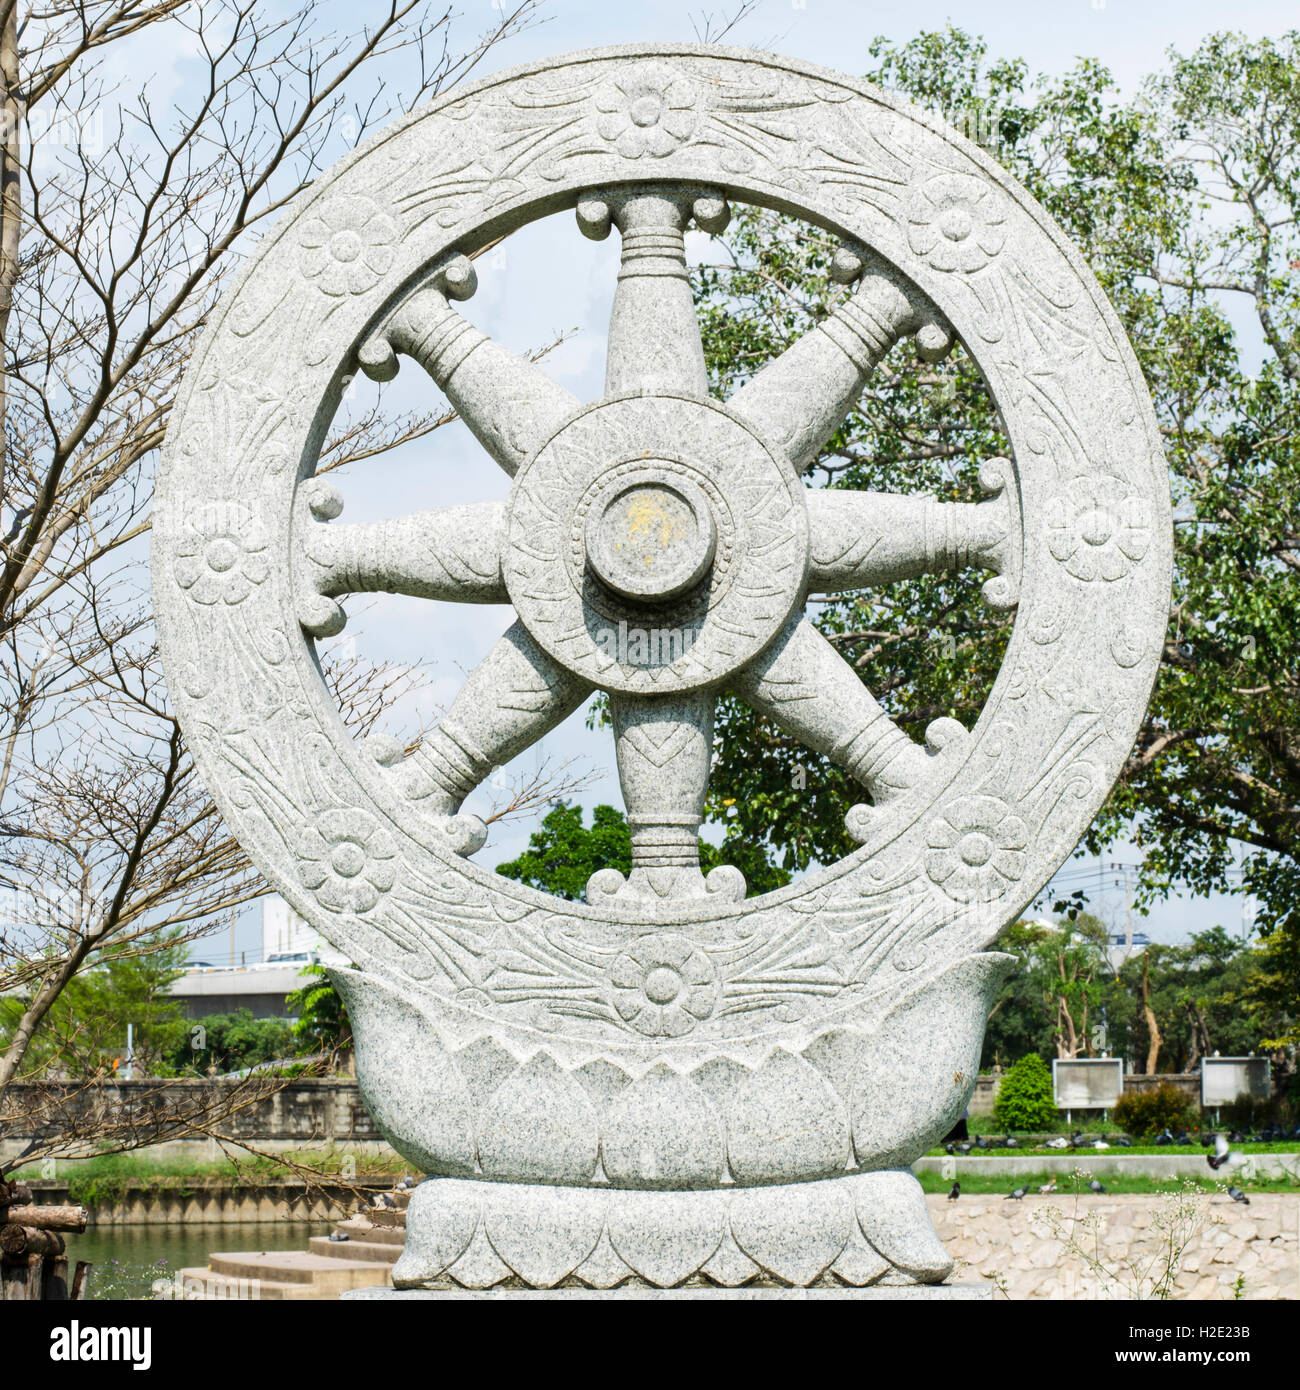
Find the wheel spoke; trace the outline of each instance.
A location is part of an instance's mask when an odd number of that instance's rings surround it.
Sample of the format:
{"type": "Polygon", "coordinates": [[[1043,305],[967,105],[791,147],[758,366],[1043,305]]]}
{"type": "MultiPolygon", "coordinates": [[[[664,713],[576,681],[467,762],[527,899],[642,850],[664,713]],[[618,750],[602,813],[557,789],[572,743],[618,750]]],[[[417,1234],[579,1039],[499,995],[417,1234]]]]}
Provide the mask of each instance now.
{"type": "Polygon", "coordinates": [[[585,199],[577,205],[579,228],[591,239],[603,239],[615,225],[622,236],[621,262],[608,335],[606,394],[637,390],[652,392],[678,391],[697,396],[707,395],[707,373],[685,258],[684,231],[692,218],[706,231],[721,232],[729,219],[729,208],[720,195],[667,186],[585,199]]]}
{"type": "Polygon", "coordinates": [[[495,769],[520,754],[571,714],[589,694],[592,688],[558,665],[538,647],[521,623],[515,622],[471,673],[437,728],[425,737],[419,747],[396,771],[404,778],[408,795],[424,800],[439,814],[453,815],[466,797],[495,769]]]}
{"type": "Polygon", "coordinates": [[[849,665],[805,618],[796,618],[769,652],[733,678],[732,689],[756,711],[768,716],[805,746],[830,758],[867,787],[876,803],[907,792],[921,780],[928,767],[927,754],[895,725],[849,665]]]}
{"type": "Polygon", "coordinates": [[[1000,578],[986,582],[983,595],[993,607],[1009,607],[1015,603],[1019,584],[1020,556],[1020,518],[1012,467],[1007,459],[992,459],[981,468],[981,482],[995,497],[979,503],[944,503],[933,497],[811,488],[807,494],[811,548],[810,589],[830,592],[873,587],[909,578],[976,567],[995,571],[1000,578]]]}
{"type": "Polygon", "coordinates": [[[389,380],[398,372],[397,352],[415,358],[441,388],[456,411],[504,471],[513,477],[522,463],[581,403],[532,364],[493,342],[452,308],[449,300],[469,298],[477,284],[473,267],[464,256],[453,259],[404,301],[359,351],[361,368],[375,380],[389,380]]]}
{"type": "Polygon", "coordinates": [[[730,398],[729,404],[762,434],[785,450],[799,472],[810,465],[857,401],[872,370],[902,335],[916,333],[921,356],[934,362],[952,348],[951,331],[936,308],[892,269],[867,263],[853,252],[841,251],[836,257],[831,274],[841,281],[862,280],[856,292],[823,321],[801,337],[730,398]]]}
{"type": "Polygon", "coordinates": [[[744,881],[738,870],[725,866],[713,870],[706,881],[699,868],[698,830],[702,820],[711,760],[715,696],[710,692],[674,697],[643,697],[612,693],[610,701],[620,782],[630,832],[632,869],[626,881],[615,871],[604,870],[593,876],[587,895],[593,903],[605,898],[656,900],[714,894],[729,900],[744,896],[744,881]]]}
{"type": "Polygon", "coordinates": [[[314,520],[302,544],[309,561],[309,576],[316,593],[331,597],[350,593],[387,592],[437,600],[477,603],[507,603],[508,598],[500,567],[505,510],[504,503],[486,502],[413,513],[405,517],[365,524],[326,525],[314,520]]]}

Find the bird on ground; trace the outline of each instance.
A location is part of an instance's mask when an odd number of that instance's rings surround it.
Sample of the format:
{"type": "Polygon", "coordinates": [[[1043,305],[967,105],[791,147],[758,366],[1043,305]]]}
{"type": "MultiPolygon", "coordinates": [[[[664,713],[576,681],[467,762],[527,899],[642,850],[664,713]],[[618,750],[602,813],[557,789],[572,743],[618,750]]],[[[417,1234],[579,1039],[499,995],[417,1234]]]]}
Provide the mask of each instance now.
{"type": "Polygon", "coordinates": [[[1181,1129],[1174,1137],[1174,1144],[1181,1146],[1185,1146],[1190,1145],[1191,1141],[1189,1134],[1185,1129],[1181,1129]]]}
{"type": "Polygon", "coordinates": [[[1200,1143],[1202,1147],[1209,1147],[1214,1141],[1216,1135],[1212,1132],[1208,1133],[1202,1132],[1200,1136],[1200,1143]]]}
{"type": "Polygon", "coordinates": [[[1229,1143],[1222,1134],[1217,1134],[1215,1138],[1214,1152],[1206,1155],[1206,1161],[1210,1168],[1216,1171],[1223,1166],[1240,1161],[1240,1154],[1230,1149],[1229,1143]]]}
{"type": "Polygon", "coordinates": [[[1039,1195],[1047,1195],[1057,1192],[1057,1186],[1056,1179],[1052,1178],[1048,1183],[1039,1187],[1038,1190],[1039,1195]]]}
{"type": "Polygon", "coordinates": [[[391,1209],[396,1209],[396,1204],[393,1200],[387,1193],[382,1192],[378,1194],[378,1201],[375,1205],[381,1205],[386,1208],[391,1209]]]}
{"type": "Polygon", "coordinates": [[[1228,1190],[1230,1196],[1234,1202],[1244,1204],[1250,1204],[1250,1199],[1242,1190],[1234,1186],[1230,1186],[1228,1190]]]}
{"type": "Polygon", "coordinates": [[[1167,1126],[1154,1140],[1155,1146],[1166,1146],[1174,1143],[1174,1138],[1167,1126]]]}
{"type": "Polygon", "coordinates": [[[335,1230],[329,1234],[328,1239],[331,1243],[338,1243],[350,1241],[350,1236],[346,1233],[335,1230]]]}
{"type": "Polygon", "coordinates": [[[986,1149],[991,1147],[982,1135],[976,1136],[975,1147],[979,1149],[986,1149]]]}
{"type": "Polygon", "coordinates": [[[949,1156],[955,1155],[956,1151],[955,1145],[952,1143],[947,1143],[945,1146],[945,1151],[949,1156]]]}
{"type": "Polygon", "coordinates": [[[1070,1140],[1071,1147],[1079,1147],[1088,1145],[1089,1141],[1086,1140],[1081,1131],[1075,1131],[1070,1140]]]}
{"type": "Polygon", "coordinates": [[[1117,1146],[1128,1147],[1132,1147],[1132,1141],[1127,1135],[1121,1135],[1116,1138],[1115,1143],[1117,1146]]]}
{"type": "Polygon", "coordinates": [[[418,1181],[411,1174],[406,1174],[399,1185],[400,1189],[413,1189],[418,1185],[418,1181]]]}
{"type": "Polygon", "coordinates": [[[966,1141],[958,1145],[959,1151],[964,1155],[968,1155],[971,1151],[972,1145],[966,1141]]]}
{"type": "Polygon", "coordinates": [[[1019,1148],[1019,1141],[1013,1137],[1009,1132],[1003,1141],[1004,1148],[1019,1148]]]}
{"type": "Polygon", "coordinates": [[[1109,1149],[1110,1145],[1104,1138],[1094,1141],[1091,1147],[1095,1150],[1101,1151],[1109,1149]]]}
{"type": "Polygon", "coordinates": [[[1006,1200],[1022,1200],[1027,1192],[1027,1188],[1022,1186],[1015,1189],[1007,1195],[1006,1200]]]}
{"type": "Polygon", "coordinates": [[[955,1181],[948,1194],[948,1201],[956,1201],[960,1196],[961,1190],[959,1181],[955,1181]]]}
{"type": "Polygon", "coordinates": [[[1055,1149],[1063,1149],[1070,1146],[1070,1141],[1062,1137],[1056,1137],[1046,1141],[1044,1147],[1055,1149]]]}
{"type": "Polygon", "coordinates": [[[1106,1194],[1107,1188],[1098,1179],[1092,1179],[1089,1183],[1089,1190],[1095,1194],[1106,1194]]]}

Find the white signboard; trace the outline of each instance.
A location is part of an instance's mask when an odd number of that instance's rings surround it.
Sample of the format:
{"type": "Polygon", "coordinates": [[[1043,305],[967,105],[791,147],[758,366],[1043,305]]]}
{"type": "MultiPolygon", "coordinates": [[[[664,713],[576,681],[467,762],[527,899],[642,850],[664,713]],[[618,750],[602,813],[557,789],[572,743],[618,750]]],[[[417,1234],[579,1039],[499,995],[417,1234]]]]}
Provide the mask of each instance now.
{"type": "Polygon", "coordinates": [[[1203,1107],[1214,1107],[1231,1104],[1242,1094],[1266,1101],[1271,1093],[1271,1064],[1267,1057],[1216,1057],[1203,1058],[1201,1066],[1201,1102],[1203,1107]]]}
{"type": "Polygon", "coordinates": [[[1111,1109],[1123,1093],[1123,1061],[1119,1058],[1077,1058],[1073,1059],[1052,1059],[1054,1102],[1060,1110],[1111,1109]]]}

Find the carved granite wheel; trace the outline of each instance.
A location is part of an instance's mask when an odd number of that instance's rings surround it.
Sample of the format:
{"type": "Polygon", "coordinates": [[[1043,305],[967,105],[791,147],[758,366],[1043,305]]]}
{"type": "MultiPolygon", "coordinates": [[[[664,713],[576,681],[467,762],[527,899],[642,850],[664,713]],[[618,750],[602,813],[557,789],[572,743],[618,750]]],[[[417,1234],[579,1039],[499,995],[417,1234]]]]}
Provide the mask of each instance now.
{"type": "MultiPolygon", "coordinates": [[[[1007,958],[982,953],[1068,856],[1123,764],[1149,694],[1163,637],[1171,568],[1167,479],[1157,429],[1132,351],[1093,277],[1040,208],[980,151],[897,98],[825,70],[731,49],[642,47],[582,54],[490,78],[436,101],[367,143],[319,182],[258,249],[192,362],[170,430],[154,528],[158,623],[172,698],[221,811],[266,878],[357,966],[339,975],[357,1021],[362,1084],[381,1125],[429,1172],[579,1186],[797,1183],[906,1164],[962,1106],[973,1082],[986,1004],[1007,958]],[[460,805],[486,775],[546,734],[598,690],[607,692],[632,842],[632,874],[596,873],[585,904],[561,903],[475,863],[486,832],[460,805]],[[958,570],[1016,618],[1001,671],[974,728],[939,719],[915,745],[803,613],[805,597],[958,570]],[[729,691],[850,772],[866,795],[844,813],[861,849],[778,892],[748,901],[736,869],[700,875],[697,838],[710,764],[714,699],[729,691]],[[959,339],[983,372],[1011,440],[1010,458],[982,462],[983,502],[807,488],[801,480],[885,353],[905,336],[933,360],[959,339]],[[689,226],[718,231],[738,200],[796,213],[840,239],[833,273],[849,290],[835,311],[724,401],[710,398],[682,249],[689,226]],[[351,740],[321,681],[313,642],[344,627],[344,597],[376,590],[453,602],[510,603],[518,615],[417,750],[351,740]],[[313,470],[343,389],[356,370],[391,378],[405,357],[429,375],[512,484],[509,498],[359,525],[342,520],[342,496],[313,470]],[[537,217],[571,210],[585,237],[619,236],[622,250],[601,399],[585,403],[475,329],[454,306],[476,289],[470,253],[537,217]],[[918,1040],[950,1013],[939,1047],[918,1040]]],[[[734,1223],[707,1261],[741,1270],[763,1244],[734,1223]]],[[[474,1255],[474,1278],[492,1281],[492,1260],[474,1255]]]]}

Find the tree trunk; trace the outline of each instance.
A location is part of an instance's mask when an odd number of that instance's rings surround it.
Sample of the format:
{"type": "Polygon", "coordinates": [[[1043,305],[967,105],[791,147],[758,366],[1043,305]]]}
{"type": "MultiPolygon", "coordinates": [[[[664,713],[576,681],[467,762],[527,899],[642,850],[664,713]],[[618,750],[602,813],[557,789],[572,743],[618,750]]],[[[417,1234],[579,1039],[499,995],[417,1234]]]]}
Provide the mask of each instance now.
{"type": "Polygon", "coordinates": [[[7,468],[7,378],[4,364],[7,360],[8,328],[18,267],[21,209],[20,171],[22,111],[19,90],[17,0],[8,0],[7,11],[0,34],[0,499],[4,499],[7,468]]]}
{"type": "Polygon", "coordinates": [[[1146,1074],[1156,1074],[1161,1040],[1161,1036],[1154,1011],[1149,1003],[1149,958],[1144,954],[1141,984],[1143,1008],[1149,1034],[1149,1043],[1146,1067],[1146,1074]]]}

